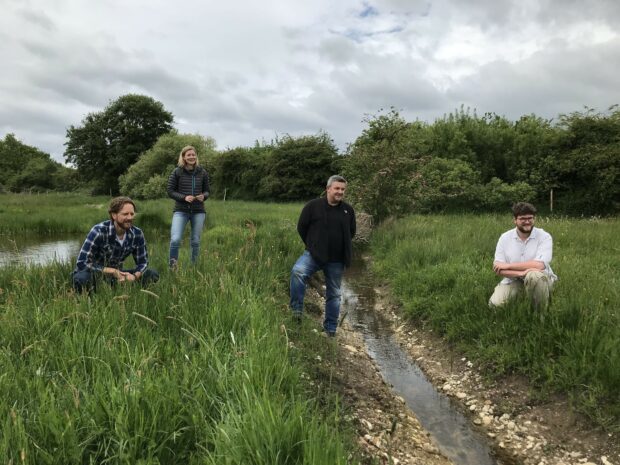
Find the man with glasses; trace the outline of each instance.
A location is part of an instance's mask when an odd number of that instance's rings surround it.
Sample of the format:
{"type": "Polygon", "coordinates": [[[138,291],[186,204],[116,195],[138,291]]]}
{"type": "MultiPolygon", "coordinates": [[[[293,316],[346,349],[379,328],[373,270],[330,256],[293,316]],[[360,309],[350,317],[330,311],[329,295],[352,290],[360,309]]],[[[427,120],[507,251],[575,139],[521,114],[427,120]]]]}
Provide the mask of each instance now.
{"type": "Polygon", "coordinates": [[[536,207],[523,201],[513,205],[513,221],[516,227],[501,235],[496,247],[493,269],[496,274],[504,278],[496,287],[489,301],[489,307],[495,307],[502,306],[525,290],[535,308],[544,309],[548,305],[553,284],[557,278],[550,266],[553,244],[551,235],[543,230],[534,226],[536,207]]]}

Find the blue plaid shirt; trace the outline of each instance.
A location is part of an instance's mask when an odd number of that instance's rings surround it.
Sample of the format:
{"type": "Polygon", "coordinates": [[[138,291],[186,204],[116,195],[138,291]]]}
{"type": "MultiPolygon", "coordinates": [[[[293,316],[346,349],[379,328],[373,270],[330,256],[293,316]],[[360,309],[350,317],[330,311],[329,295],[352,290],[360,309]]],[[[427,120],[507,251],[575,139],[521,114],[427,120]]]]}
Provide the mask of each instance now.
{"type": "Polygon", "coordinates": [[[82,271],[86,270],[102,272],[104,267],[120,269],[125,259],[131,254],[137,266],[130,272],[144,272],[148,264],[148,257],[145,239],[142,230],[133,226],[126,232],[124,241],[122,245],[118,242],[113,220],[108,220],[93,226],[85,240],[78,256],[75,271],[82,271]]]}

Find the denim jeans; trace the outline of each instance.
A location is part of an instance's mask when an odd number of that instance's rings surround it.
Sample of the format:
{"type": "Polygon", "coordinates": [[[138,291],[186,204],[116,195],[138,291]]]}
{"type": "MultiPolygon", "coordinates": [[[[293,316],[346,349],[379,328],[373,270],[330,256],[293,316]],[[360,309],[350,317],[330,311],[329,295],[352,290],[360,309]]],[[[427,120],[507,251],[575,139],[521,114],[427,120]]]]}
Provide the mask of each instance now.
{"type": "MultiPolygon", "coordinates": [[[[84,291],[91,292],[96,292],[97,284],[98,280],[102,280],[113,286],[118,282],[115,278],[98,273],[94,273],[89,270],[85,270],[81,271],[76,271],[72,272],[72,284],[74,289],[78,294],[84,291]]],[[[143,288],[159,280],[159,275],[157,271],[153,269],[146,269],[142,274],[139,281],[143,288]]],[[[121,270],[124,271],[133,271],[131,270],[121,270]]]]}
{"type": "Polygon", "coordinates": [[[199,255],[201,235],[206,216],[205,212],[196,213],[174,212],[172,220],[169,259],[170,267],[178,261],[179,249],[185,227],[188,222],[191,222],[191,234],[190,238],[191,254],[191,262],[195,263],[199,255]]]}
{"type": "Polygon", "coordinates": [[[334,262],[321,265],[314,260],[310,253],[306,250],[299,258],[293,267],[291,274],[290,285],[290,306],[294,315],[301,315],[303,312],[303,305],[307,281],[317,270],[322,270],[325,276],[326,290],[325,318],[323,324],[325,331],[329,333],[335,333],[337,328],[340,310],[341,296],[341,283],[344,270],[344,264],[340,262],[334,262]]]}

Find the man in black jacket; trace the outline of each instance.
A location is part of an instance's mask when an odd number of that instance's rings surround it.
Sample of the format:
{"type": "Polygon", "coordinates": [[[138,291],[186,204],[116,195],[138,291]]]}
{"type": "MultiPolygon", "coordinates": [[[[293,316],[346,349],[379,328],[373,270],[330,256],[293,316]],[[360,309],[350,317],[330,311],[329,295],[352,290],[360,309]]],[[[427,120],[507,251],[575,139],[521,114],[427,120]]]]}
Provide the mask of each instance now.
{"type": "Polygon", "coordinates": [[[326,197],[312,200],[304,206],[298,222],[297,229],[305,245],[305,250],[292,269],[290,284],[290,306],[295,317],[300,320],[303,313],[303,304],[307,281],[317,270],[322,270],[325,276],[326,290],[325,316],[323,327],[328,336],[335,336],[340,310],[341,282],[344,269],[351,264],[352,246],[351,242],[356,233],[356,223],[354,209],[343,200],[347,182],[342,176],[334,175],[327,180],[326,197]]]}

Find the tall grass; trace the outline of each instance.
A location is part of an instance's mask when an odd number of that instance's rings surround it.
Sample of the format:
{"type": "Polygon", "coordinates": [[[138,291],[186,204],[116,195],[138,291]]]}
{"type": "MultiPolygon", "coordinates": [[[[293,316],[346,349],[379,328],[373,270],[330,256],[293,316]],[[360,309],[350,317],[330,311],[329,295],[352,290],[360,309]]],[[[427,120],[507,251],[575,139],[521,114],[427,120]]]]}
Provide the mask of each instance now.
{"type": "Polygon", "coordinates": [[[491,270],[496,242],[500,234],[512,226],[510,216],[456,216],[414,216],[384,225],[375,233],[371,244],[376,272],[391,283],[406,312],[411,318],[440,332],[447,339],[481,361],[494,374],[513,372],[525,374],[538,386],[570,394],[577,408],[588,414],[598,423],[611,429],[620,429],[620,283],[617,272],[620,267],[620,256],[617,239],[620,228],[620,219],[592,219],[538,218],[537,224],[554,236],[553,269],[560,278],[554,289],[552,305],[544,314],[533,311],[526,301],[518,301],[500,309],[490,310],[486,302],[499,280],[491,270]]]}
{"type": "MultiPolygon", "coordinates": [[[[12,267],[0,269],[0,447],[0,460],[4,463],[59,464],[143,463],[282,464],[346,464],[347,434],[339,432],[341,420],[336,399],[328,396],[316,401],[299,381],[302,368],[296,356],[290,356],[285,326],[289,324],[285,293],[290,266],[301,250],[294,226],[300,205],[267,205],[233,202],[208,204],[208,227],[204,234],[201,260],[195,268],[188,265],[187,243],[182,251],[180,271],[172,273],[165,269],[167,254],[167,239],[171,201],[138,203],[138,224],[145,229],[153,266],[161,271],[161,281],[144,292],[137,286],[100,286],[96,295],[75,295],[68,284],[72,264],[57,263],[41,268],[12,267]],[[146,227],[144,219],[164,228],[146,227]]],[[[97,209],[97,215],[65,201],[66,209],[87,218],[71,217],[72,228],[87,222],[81,233],[106,217],[105,209],[97,209]]],[[[39,223],[17,218],[5,230],[16,231],[39,223]]]]}

